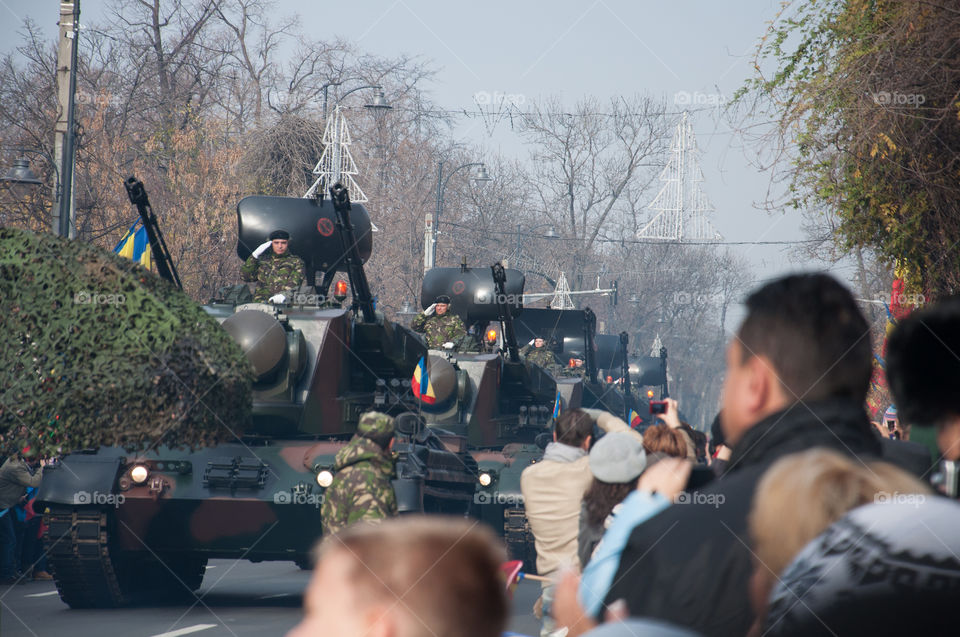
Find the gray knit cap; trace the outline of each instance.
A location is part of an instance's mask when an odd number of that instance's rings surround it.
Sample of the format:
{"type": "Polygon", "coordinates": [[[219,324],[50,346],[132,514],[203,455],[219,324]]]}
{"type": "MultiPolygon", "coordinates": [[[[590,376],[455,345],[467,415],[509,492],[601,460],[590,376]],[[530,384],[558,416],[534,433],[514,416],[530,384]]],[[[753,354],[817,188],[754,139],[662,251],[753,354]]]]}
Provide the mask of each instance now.
{"type": "Polygon", "coordinates": [[[635,436],[628,432],[612,432],[606,434],[595,443],[589,454],[589,464],[592,474],[600,481],[610,483],[624,483],[637,479],[647,466],[646,454],[641,441],[635,436]]]}

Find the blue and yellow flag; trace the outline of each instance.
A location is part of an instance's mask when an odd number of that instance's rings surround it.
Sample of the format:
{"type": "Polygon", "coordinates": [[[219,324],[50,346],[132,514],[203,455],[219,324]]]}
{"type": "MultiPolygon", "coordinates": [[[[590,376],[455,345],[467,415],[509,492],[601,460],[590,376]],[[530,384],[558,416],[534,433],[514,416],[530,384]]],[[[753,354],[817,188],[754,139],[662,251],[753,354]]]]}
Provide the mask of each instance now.
{"type": "Polygon", "coordinates": [[[642,420],[638,413],[633,409],[629,409],[629,423],[630,427],[635,429],[641,425],[642,420]]]}
{"type": "Polygon", "coordinates": [[[425,358],[421,357],[420,361],[414,371],[412,381],[412,388],[414,396],[423,402],[429,404],[434,404],[436,401],[436,395],[433,387],[430,381],[425,362],[425,358]]]}
{"type": "Polygon", "coordinates": [[[146,230],[143,226],[136,230],[137,226],[141,223],[141,219],[138,218],[115,247],[114,252],[119,255],[140,263],[144,267],[149,269],[151,264],[151,251],[149,245],[149,241],[146,230]]]}
{"type": "Polygon", "coordinates": [[[553,412],[552,416],[554,419],[558,418],[561,412],[561,395],[559,390],[557,390],[553,412]]]}

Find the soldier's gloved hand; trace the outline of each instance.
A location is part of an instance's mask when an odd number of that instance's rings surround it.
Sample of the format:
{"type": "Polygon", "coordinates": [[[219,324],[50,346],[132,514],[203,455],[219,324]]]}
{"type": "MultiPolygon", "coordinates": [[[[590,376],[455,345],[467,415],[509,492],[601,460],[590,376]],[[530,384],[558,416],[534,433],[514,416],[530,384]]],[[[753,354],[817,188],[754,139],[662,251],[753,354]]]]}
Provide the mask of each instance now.
{"type": "Polygon", "coordinates": [[[442,347],[449,350],[454,348],[455,344],[451,341],[448,341],[443,343],[442,347]]]}
{"type": "Polygon", "coordinates": [[[271,241],[267,241],[259,246],[253,251],[252,256],[257,259],[266,251],[271,247],[272,243],[271,241]]]}
{"type": "Polygon", "coordinates": [[[423,314],[426,316],[430,316],[434,314],[436,306],[436,303],[429,305],[424,311],[423,314]]]}
{"type": "Polygon", "coordinates": [[[529,346],[533,346],[535,342],[536,338],[532,339],[526,344],[529,346]]]}
{"type": "Polygon", "coordinates": [[[286,298],[284,294],[276,294],[268,299],[269,303],[280,304],[285,302],[286,298]]]}

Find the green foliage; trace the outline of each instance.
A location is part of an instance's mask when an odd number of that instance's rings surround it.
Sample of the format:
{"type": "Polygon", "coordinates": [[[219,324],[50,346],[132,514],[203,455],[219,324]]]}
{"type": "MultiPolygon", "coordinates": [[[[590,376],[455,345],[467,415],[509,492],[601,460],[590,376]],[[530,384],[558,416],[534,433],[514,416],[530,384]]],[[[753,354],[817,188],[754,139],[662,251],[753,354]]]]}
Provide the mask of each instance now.
{"type": "Polygon", "coordinates": [[[250,417],[252,372],[244,354],[218,323],[178,289],[126,259],[85,243],[22,230],[0,229],[0,312],[5,320],[0,336],[0,431],[6,439],[24,438],[46,455],[109,444],[139,450],[151,445],[203,447],[241,434],[250,417]]]}
{"type": "Polygon", "coordinates": [[[812,0],[786,3],[757,49],[757,75],[737,94],[742,103],[749,95],[770,106],[777,120],[779,140],[786,152],[780,164],[789,179],[790,203],[797,208],[821,210],[837,219],[836,241],[843,248],[867,247],[887,262],[903,266],[909,287],[931,298],[960,289],[960,257],[954,249],[960,239],[960,122],[955,89],[960,81],[960,50],[955,45],[960,33],[960,17],[948,8],[903,0],[812,0]],[[763,72],[766,66],[773,66],[773,74],[763,72]]]}

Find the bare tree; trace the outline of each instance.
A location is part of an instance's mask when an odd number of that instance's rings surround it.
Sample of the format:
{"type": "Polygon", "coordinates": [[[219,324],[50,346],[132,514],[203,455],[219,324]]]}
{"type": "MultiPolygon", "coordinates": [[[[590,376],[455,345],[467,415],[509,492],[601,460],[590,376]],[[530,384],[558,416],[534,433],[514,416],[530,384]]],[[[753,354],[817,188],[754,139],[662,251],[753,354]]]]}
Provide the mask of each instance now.
{"type": "Polygon", "coordinates": [[[563,248],[570,256],[568,267],[577,286],[581,285],[586,261],[607,224],[622,210],[624,192],[643,190],[644,183],[649,183],[654,168],[661,166],[667,122],[663,103],[649,97],[615,98],[602,107],[597,100],[588,99],[578,104],[572,113],[565,112],[556,98],[537,103],[522,118],[521,132],[531,147],[531,164],[530,183],[536,194],[538,214],[552,221],[568,240],[563,248]]]}

